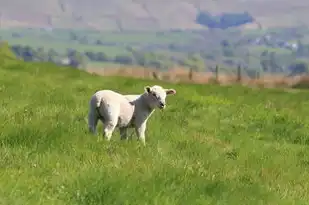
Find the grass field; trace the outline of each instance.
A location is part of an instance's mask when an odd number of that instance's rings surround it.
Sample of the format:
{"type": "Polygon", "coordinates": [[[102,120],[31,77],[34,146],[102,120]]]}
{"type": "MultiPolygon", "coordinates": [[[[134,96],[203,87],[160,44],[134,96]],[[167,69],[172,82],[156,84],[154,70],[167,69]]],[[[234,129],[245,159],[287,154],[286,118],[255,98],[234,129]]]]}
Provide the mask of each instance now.
{"type": "Polygon", "coordinates": [[[58,30],[48,31],[36,29],[28,30],[30,29],[0,29],[0,35],[1,39],[7,41],[13,45],[27,45],[35,48],[42,47],[48,49],[52,48],[59,52],[64,52],[68,48],[72,48],[82,52],[86,51],[105,52],[111,55],[123,54],[123,52],[125,45],[133,45],[137,44],[141,45],[150,44],[155,44],[184,43],[188,43],[198,36],[187,32],[137,32],[111,32],[107,31],[101,32],[90,30],[58,30]],[[71,32],[77,35],[78,39],[86,39],[90,44],[83,44],[77,41],[73,41],[70,37],[71,32]],[[115,45],[111,46],[103,45],[96,45],[94,42],[98,40],[107,43],[111,43],[124,44],[119,46],[115,45]]]}
{"type": "Polygon", "coordinates": [[[40,38],[45,39],[52,37],[58,40],[66,40],[70,39],[70,34],[73,33],[80,37],[88,37],[95,40],[98,39],[106,42],[129,43],[176,43],[180,41],[183,42],[187,42],[199,36],[199,35],[184,31],[179,32],[167,31],[155,32],[157,31],[125,31],[121,32],[109,31],[83,30],[77,29],[72,30],[68,29],[55,29],[51,30],[35,29],[13,29],[15,28],[6,29],[0,28],[0,35],[5,38],[11,38],[15,35],[18,34],[22,37],[40,38]]]}
{"type": "Polygon", "coordinates": [[[50,204],[64,205],[75,204],[156,204],[160,205],[185,204],[227,204],[231,205],[248,204],[309,204],[309,171],[309,148],[309,118],[309,96],[303,91],[288,93],[277,90],[255,90],[238,86],[226,87],[211,85],[160,84],[168,88],[173,87],[178,93],[167,100],[168,104],[166,111],[156,111],[149,121],[146,137],[146,148],[136,141],[122,142],[117,131],[110,142],[97,142],[95,137],[88,134],[85,118],[87,114],[88,100],[96,89],[112,89],[125,93],[141,93],[145,85],[159,84],[159,82],[117,77],[101,77],[88,74],[82,71],[65,68],[58,68],[52,65],[35,63],[24,64],[5,60],[1,56],[0,77],[0,97],[1,101],[0,118],[1,131],[0,136],[0,204],[21,205],[50,204]]]}

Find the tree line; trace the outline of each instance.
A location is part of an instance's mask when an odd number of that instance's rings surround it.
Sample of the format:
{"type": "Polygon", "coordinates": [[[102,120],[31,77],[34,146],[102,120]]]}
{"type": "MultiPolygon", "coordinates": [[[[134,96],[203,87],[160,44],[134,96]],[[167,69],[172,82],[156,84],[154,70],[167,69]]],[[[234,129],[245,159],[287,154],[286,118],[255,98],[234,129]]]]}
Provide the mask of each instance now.
{"type": "MultiPolygon", "coordinates": [[[[196,52],[191,52],[181,57],[177,57],[169,56],[163,53],[145,52],[136,50],[131,47],[127,47],[125,53],[116,55],[112,57],[101,51],[97,52],[91,51],[80,52],[74,49],[68,49],[64,52],[57,52],[55,49],[33,48],[29,46],[15,45],[10,47],[17,56],[25,61],[39,61],[52,62],[58,64],[65,64],[77,68],[85,67],[89,61],[96,62],[104,62],[128,65],[139,65],[139,66],[156,68],[159,70],[166,70],[174,65],[177,65],[187,67],[195,71],[206,71],[206,69],[212,70],[210,68],[206,68],[207,60],[210,56],[208,54],[196,52]]],[[[253,68],[243,64],[242,66],[246,74],[250,76],[256,76],[256,72],[269,73],[284,73],[292,75],[303,73],[308,73],[308,64],[304,57],[309,55],[309,46],[300,43],[299,48],[291,54],[279,54],[274,51],[270,51],[266,50],[262,52],[260,56],[257,56],[259,64],[259,68],[253,68]]],[[[235,51],[232,45],[227,41],[221,41],[221,47],[223,56],[229,57],[233,57],[235,51]]],[[[237,61],[229,60],[231,68],[230,69],[238,67],[240,65],[237,61]]]]}
{"type": "Polygon", "coordinates": [[[215,16],[210,14],[209,12],[201,12],[197,15],[196,22],[198,23],[209,28],[213,28],[226,29],[232,27],[236,27],[245,24],[250,23],[254,21],[254,19],[248,12],[238,13],[224,13],[220,15],[215,16]]]}
{"type": "Polygon", "coordinates": [[[203,59],[198,56],[190,56],[184,59],[175,59],[162,53],[146,52],[134,50],[133,48],[129,47],[126,48],[126,52],[123,54],[117,54],[114,56],[110,56],[104,52],[87,51],[81,52],[74,49],[68,49],[64,52],[59,52],[54,49],[44,49],[43,47],[37,48],[33,48],[29,46],[17,45],[10,46],[12,50],[17,56],[25,61],[36,61],[51,62],[59,64],[66,64],[62,62],[66,62],[69,65],[75,67],[82,67],[90,61],[93,62],[104,62],[129,65],[137,65],[145,67],[151,67],[156,68],[161,70],[165,70],[172,66],[173,64],[177,64],[185,66],[192,66],[197,70],[204,69],[203,59]]]}

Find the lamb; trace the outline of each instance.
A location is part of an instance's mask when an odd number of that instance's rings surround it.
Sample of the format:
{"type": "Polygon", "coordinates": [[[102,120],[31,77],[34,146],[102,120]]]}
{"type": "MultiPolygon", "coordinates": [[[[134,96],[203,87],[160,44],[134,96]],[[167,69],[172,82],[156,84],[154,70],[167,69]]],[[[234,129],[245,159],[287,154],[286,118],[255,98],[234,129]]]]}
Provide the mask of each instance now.
{"type": "MultiPolygon", "coordinates": [[[[157,107],[162,110],[166,107],[166,99],[167,95],[172,95],[176,94],[176,90],[172,89],[165,89],[157,84],[153,86],[146,86],[144,89],[144,93],[139,95],[123,95],[117,92],[110,90],[99,90],[93,94],[89,103],[88,122],[89,131],[94,134],[96,134],[96,127],[99,119],[103,124],[103,137],[108,141],[110,140],[115,128],[118,127],[120,132],[121,139],[123,140],[127,139],[127,128],[134,128],[138,139],[145,145],[145,133],[147,121],[157,107]]],[[[98,136],[98,141],[100,141],[101,136],[98,136]]]]}

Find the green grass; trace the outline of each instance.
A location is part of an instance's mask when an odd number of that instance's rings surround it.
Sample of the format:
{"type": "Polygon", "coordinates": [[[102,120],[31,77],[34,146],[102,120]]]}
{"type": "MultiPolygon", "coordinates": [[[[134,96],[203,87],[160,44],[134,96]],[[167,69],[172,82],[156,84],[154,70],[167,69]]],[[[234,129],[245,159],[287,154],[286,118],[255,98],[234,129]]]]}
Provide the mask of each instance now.
{"type": "Polygon", "coordinates": [[[248,204],[308,204],[309,198],[309,159],[309,125],[308,113],[309,111],[308,94],[303,91],[291,93],[275,90],[254,90],[237,86],[231,87],[223,87],[207,85],[173,85],[159,82],[117,77],[101,77],[68,68],[58,68],[49,64],[29,63],[12,63],[0,66],[0,96],[1,102],[0,117],[0,204],[20,205],[53,204],[61,205],[78,204],[156,204],[160,205],[199,204],[227,204],[231,205],[248,204]],[[126,142],[120,141],[119,132],[115,132],[111,142],[97,142],[95,137],[88,134],[86,120],[89,99],[96,89],[112,89],[126,93],[141,93],[145,85],[160,84],[167,88],[174,87],[178,94],[167,99],[168,105],[164,112],[156,111],[149,121],[146,136],[146,148],[135,140],[126,142]]]}

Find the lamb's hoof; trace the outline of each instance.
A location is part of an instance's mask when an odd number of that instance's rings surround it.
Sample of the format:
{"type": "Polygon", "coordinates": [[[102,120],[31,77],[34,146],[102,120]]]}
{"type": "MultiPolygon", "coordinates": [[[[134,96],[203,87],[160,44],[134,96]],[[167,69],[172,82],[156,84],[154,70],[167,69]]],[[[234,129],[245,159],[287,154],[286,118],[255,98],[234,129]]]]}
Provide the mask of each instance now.
{"type": "Polygon", "coordinates": [[[128,139],[127,137],[121,137],[120,140],[125,141],[129,140],[128,139]]]}

